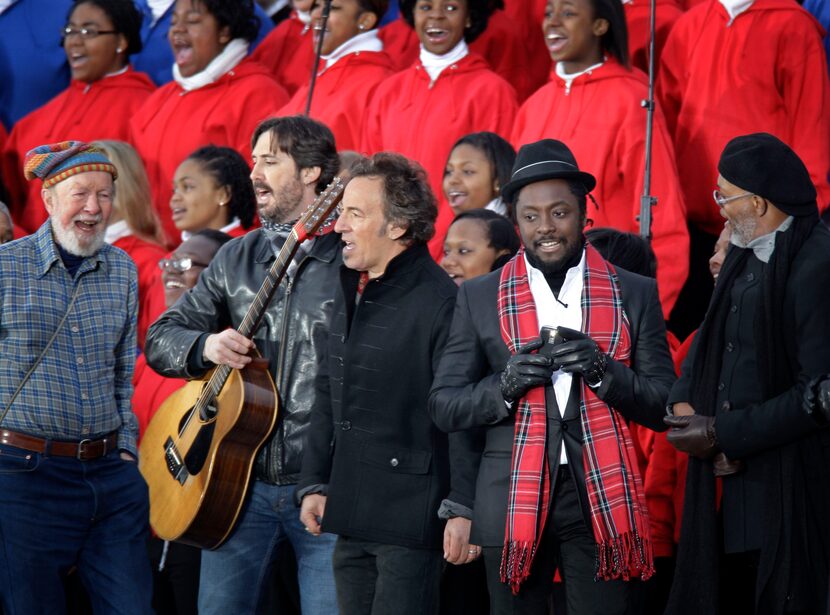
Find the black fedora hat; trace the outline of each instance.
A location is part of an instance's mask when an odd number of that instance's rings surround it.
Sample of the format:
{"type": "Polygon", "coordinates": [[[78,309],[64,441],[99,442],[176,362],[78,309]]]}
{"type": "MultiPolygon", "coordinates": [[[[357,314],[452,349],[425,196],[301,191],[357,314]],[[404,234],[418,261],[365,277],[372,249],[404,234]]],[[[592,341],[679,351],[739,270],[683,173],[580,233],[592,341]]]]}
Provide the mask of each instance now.
{"type": "Polygon", "coordinates": [[[512,203],[517,193],[526,185],[537,182],[552,179],[574,180],[583,184],[588,192],[594,189],[596,182],[595,178],[590,174],[579,170],[575,159],[572,153],[566,145],[560,141],[552,139],[544,139],[539,141],[522,146],[517,154],[510,180],[502,189],[502,195],[505,200],[512,203]]]}

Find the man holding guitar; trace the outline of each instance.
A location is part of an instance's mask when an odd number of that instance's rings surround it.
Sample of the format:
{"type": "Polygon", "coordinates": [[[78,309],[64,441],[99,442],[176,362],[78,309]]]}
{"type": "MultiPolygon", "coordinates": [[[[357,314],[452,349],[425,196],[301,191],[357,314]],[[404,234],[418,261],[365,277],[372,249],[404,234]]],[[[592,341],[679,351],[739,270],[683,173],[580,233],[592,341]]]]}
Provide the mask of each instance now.
{"type": "MultiPolygon", "coordinates": [[[[340,240],[335,234],[323,234],[303,243],[288,265],[272,299],[255,318],[262,320],[251,339],[241,333],[277,255],[287,242],[296,241],[295,222],[338,173],[339,163],[333,135],[327,127],[310,119],[298,116],[264,120],[256,129],[252,138],[253,180],[262,227],[224,246],[193,288],[150,328],[145,349],[150,365],[165,376],[200,378],[213,367],[241,370],[256,363],[252,358],[256,350],[265,359],[277,390],[279,411],[273,432],[257,454],[252,484],[233,531],[219,548],[202,553],[199,613],[255,613],[267,592],[268,573],[282,544],[288,539],[297,556],[302,613],[328,615],[337,612],[331,563],[334,536],[312,537],[299,522],[293,492],[299,477],[304,437],[317,396],[314,384],[334,298],[340,259],[340,240]]],[[[217,398],[217,414],[223,413],[221,393],[217,398]]],[[[152,507],[153,482],[150,478],[152,507]]]]}
{"type": "Polygon", "coordinates": [[[334,570],[340,615],[419,615],[437,612],[442,553],[443,522],[436,516],[442,499],[449,495],[448,437],[436,428],[427,411],[427,395],[449,332],[457,286],[431,258],[425,243],[433,236],[437,206],[420,167],[397,154],[382,153],[352,166],[335,230],[343,235],[343,260],[330,330],[326,378],[320,378],[297,494],[302,500],[301,519],[313,535],[324,531],[339,534],[334,554],[334,570]]]}

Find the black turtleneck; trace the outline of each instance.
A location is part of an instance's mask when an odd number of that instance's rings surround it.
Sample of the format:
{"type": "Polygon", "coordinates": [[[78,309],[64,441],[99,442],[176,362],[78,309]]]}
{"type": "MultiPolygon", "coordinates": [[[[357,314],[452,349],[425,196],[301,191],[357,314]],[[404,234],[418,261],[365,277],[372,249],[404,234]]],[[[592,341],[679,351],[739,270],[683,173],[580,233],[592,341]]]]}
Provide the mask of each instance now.
{"type": "Polygon", "coordinates": [[[55,243],[62,261],[70,276],[74,278],[75,274],[82,264],[86,257],[73,254],[67,251],[59,244],[55,243]]]}

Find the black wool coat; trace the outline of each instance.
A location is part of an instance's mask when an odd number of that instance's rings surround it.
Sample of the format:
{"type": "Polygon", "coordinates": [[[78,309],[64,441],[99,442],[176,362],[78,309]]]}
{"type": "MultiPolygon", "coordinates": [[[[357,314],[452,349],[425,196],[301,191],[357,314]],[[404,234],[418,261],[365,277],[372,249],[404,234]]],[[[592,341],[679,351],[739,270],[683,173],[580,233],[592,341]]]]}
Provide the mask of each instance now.
{"type": "Polygon", "coordinates": [[[327,500],[322,526],[324,531],[381,543],[415,547],[440,548],[444,524],[436,516],[441,500],[447,496],[449,485],[449,465],[447,436],[435,427],[427,411],[428,392],[449,332],[457,287],[431,258],[425,246],[414,246],[392,259],[383,276],[366,284],[360,303],[355,302],[359,273],[343,267],[341,271],[341,287],[334,304],[326,361],[317,380],[319,402],[313,409],[298,492],[311,485],[327,485],[327,500]]]}

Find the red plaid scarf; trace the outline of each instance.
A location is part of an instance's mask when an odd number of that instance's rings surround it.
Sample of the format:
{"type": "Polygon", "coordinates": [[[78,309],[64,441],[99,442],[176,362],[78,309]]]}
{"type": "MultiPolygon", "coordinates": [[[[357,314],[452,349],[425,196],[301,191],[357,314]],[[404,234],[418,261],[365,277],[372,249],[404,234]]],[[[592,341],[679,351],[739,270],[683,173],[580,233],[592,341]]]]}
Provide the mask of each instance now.
{"type": "MultiPolygon", "coordinates": [[[[583,459],[594,534],[597,545],[597,577],[605,579],[640,577],[645,580],[653,574],[653,557],[643,488],[628,427],[618,414],[604,402],[582,380],[580,410],[583,433],[583,459]]],[[[551,506],[550,474],[546,452],[547,420],[544,389],[536,386],[520,401],[517,408],[505,538],[500,574],[502,582],[509,582],[514,594],[527,577],[551,506]]],[[[586,262],[582,295],[583,329],[609,356],[627,365],[630,359],[631,347],[629,324],[624,313],[616,271],[591,245],[586,243],[586,262]]],[[[498,306],[502,338],[512,353],[538,336],[539,329],[523,249],[503,269],[499,285],[498,306]]]]}

